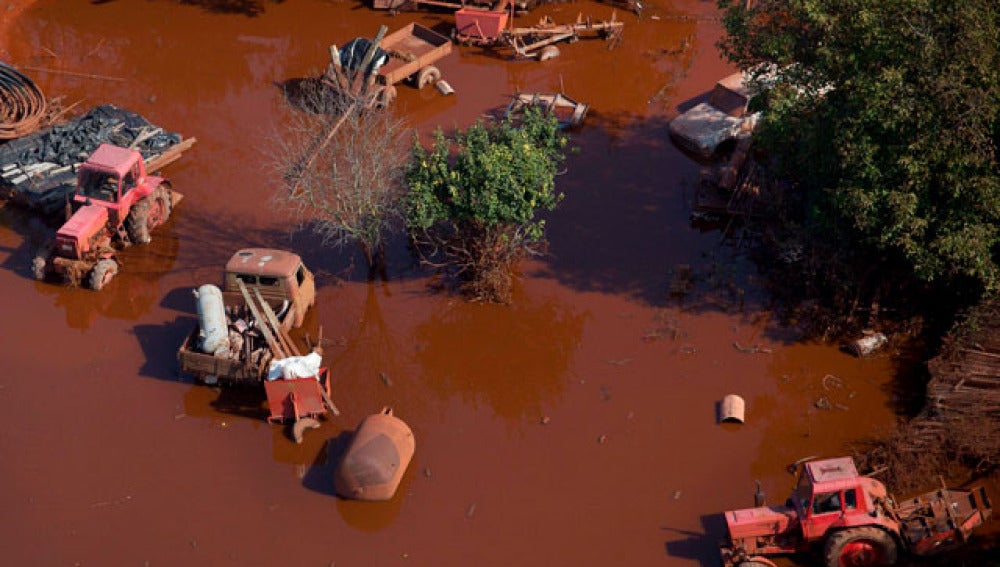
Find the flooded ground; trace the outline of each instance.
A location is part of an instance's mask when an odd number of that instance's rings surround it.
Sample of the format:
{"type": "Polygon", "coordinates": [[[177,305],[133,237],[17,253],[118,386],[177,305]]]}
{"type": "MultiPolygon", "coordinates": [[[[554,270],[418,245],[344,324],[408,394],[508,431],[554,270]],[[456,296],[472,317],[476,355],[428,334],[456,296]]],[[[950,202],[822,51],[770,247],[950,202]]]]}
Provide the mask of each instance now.
{"type": "MultiPolygon", "coordinates": [[[[420,132],[464,126],[501,105],[514,90],[564,90],[593,108],[558,183],[567,199],[548,219],[551,256],[526,263],[512,306],[472,305],[429,289],[429,273],[416,268],[401,245],[391,251],[390,282],[368,284],[352,250],[333,251],[289,230],[267,201],[276,189],[267,142],[288,114],[280,83],[317,75],[327,62],[327,45],[416,21],[448,31],[450,14],[406,13],[393,17],[349,1],[219,2],[41,0],[21,13],[5,38],[5,59],[26,67],[46,93],[87,107],[110,101],[200,142],[166,172],[185,199],[149,246],[126,250],[121,274],[100,294],[34,282],[28,268],[40,232],[22,213],[0,209],[0,343],[2,408],[0,494],[4,556],[12,564],[75,565],[483,565],[715,565],[724,509],[751,505],[755,478],[778,503],[791,487],[783,465],[807,454],[840,455],[846,444],[892,425],[902,404],[892,396],[895,367],[887,356],[857,361],[830,345],[803,344],[773,320],[748,262],[720,240],[720,231],[694,229],[687,220],[698,166],[668,141],[666,122],[730,70],[713,47],[721,32],[713,2],[654,0],[640,20],[626,12],[624,43],[612,52],[599,40],[565,45],[559,58],[548,62],[518,61],[463,47],[439,65],[456,96],[400,87],[399,106],[420,132]],[[193,323],[192,287],[216,280],[231,251],[250,244],[296,249],[319,275],[319,302],[307,328],[324,327],[337,402],[343,413],[296,445],[244,400],[193,384],[177,375],[175,352],[193,323]],[[417,452],[395,499],[383,504],[345,502],[332,495],[333,454],[362,417],[386,405],[412,426],[417,452]],[[734,392],[747,400],[746,425],[716,425],[716,402],[734,392]],[[690,295],[670,297],[672,273],[678,264],[690,264],[697,275],[690,295]]],[[[545,13],[564,23],[581,13],[608,19],[611,6],[581,1],[535,11],[517,20],[526,26],[545,13]]]]}

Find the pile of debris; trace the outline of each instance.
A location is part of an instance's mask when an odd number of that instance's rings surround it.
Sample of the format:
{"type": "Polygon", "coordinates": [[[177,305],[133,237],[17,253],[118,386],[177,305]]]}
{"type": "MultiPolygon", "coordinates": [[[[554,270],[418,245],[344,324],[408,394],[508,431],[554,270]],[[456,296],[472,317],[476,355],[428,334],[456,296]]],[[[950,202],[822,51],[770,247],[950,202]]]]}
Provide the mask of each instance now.
{"type": "Polygon", "coordinates": [[[151,172],[175,160],[195,139],[185,140],[178,134],[166,131],[152,124],[139,114],[110,105],[102,105],[91,110],[85,115],[0,145],[0,198],[10,199],[32,209],[51,214],[62,208],[66,198],[75,189],[77,168],[102,143],[139,150],[151,172]],[[158,159],[165,156],[169,159],[158,159]]]}
{"type": "Polygon", "coordinates": [[[869,467],[894,467],[895,474],[886,479],[898,489],[906,489],[917,485],[909,476],[918,476],[928,470],[945,470],[959,462],[972,466],[979,474],[1000,467],[1000,298],[993,298],[980,304],[970,316],[958,324],[945,340],[940,354],[927,363],[932,376],[927,386],[926,406],[919,415],[896,431],[890,438],[874,443],[874,450],[865,450],[863,457],[869,467]]]}

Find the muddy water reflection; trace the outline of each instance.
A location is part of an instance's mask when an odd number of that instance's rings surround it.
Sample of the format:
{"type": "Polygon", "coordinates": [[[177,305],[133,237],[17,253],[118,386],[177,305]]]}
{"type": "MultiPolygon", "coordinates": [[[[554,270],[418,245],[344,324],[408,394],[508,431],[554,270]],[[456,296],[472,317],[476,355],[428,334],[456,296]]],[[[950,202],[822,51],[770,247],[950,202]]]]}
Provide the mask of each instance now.
{"type": "Polygon", "coordinates": [[[556,403],[566,387],[573,358],[580,344],[586,315],[553,299],[522,298],[510,306],[475,305],[453,302],[416,328],[417,360],[421,369],[421,381],[445,400],[455,396],[474,406],[487,405],[497,415],[515,424],[524,419],[538,419],[544,407],[556,403]],[[484,337],[485,341],[471,343],[475,337],[484,337]]]}

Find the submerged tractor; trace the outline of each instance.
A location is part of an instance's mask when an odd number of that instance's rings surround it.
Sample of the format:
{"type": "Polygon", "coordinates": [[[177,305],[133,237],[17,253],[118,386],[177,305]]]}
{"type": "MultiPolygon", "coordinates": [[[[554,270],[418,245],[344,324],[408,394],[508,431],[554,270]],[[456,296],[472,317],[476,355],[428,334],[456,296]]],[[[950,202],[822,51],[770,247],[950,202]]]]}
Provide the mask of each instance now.
{"type": "Polygon", "coordinates": [[[868,567],[893,565],[900,553],[928,556],[950,550],[966,542],[973,530],[991,517],[992,507],[983,487],[966,490],[942,488],[896,502],[882,483],[870,477],[859,475],[851,457],[800,461],[788,467],[797,477],[796,488],[784,506],[763,506],[763,495],[758,492],[757,507],[724,512],[729,534],[720,547],[724,567],[774,567],[771,556],[821,550],[825,567],[868,567]]]}
{"type": "Polygon", "coordinates": [[[61,276],[64,282],[74,286],[84,284],[92,290],[101,290],[118,272],[117,250],[132,244],[150,243],[152,230],[165,222],[181,196],[171,190],[169,182],[163,178],[147,174],[145,162],[138,151],[102,143],[79,168],[76,188],[68,208],[68,220],[59,228],[53,241],[34,258],[32,268],[34,276],[40,280],[52,275],[61,276]]]}

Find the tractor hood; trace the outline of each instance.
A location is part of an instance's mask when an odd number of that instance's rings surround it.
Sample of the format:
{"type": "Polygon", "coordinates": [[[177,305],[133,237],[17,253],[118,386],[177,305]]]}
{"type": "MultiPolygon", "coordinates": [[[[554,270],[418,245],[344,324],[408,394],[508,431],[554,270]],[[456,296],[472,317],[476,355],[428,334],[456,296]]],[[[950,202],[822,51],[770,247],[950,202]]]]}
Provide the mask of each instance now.
{"type": "Polygon", "coordinates": [[[773,535],[786,532],[797,522],[795,509],[782,506],[765,507],[751,508],[725,512],[725,517],[730,535],[733,540],[761,535],[773,535]]]}
{"type": "Polygon", "coordinates": [[[105,207],[97,205],[85,205],[76,211],[68,221],[58,230],[56,238],[58,250],[57,254],[64,257],[78,258],[89,249],[89,239],[98,231],[102,229],[108,220],[108,211],[105,207]]]}

